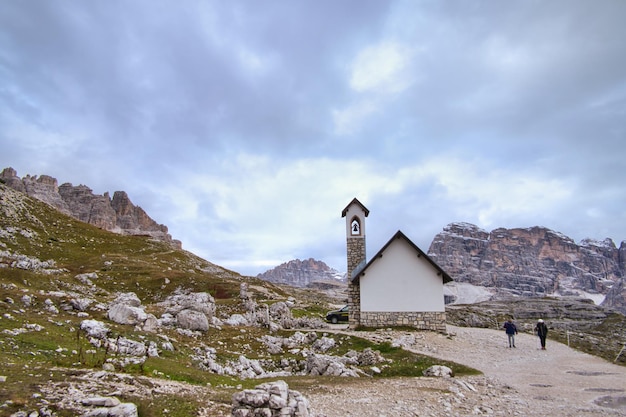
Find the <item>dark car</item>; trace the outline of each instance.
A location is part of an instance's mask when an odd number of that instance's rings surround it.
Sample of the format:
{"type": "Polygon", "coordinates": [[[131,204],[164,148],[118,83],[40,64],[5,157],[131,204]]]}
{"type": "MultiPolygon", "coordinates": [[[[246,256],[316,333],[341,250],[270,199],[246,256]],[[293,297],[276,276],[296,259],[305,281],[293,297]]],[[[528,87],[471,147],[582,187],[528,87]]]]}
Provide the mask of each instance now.
{"type": "Polygon", "coordinates": [[[326,320],[334,324],[335,324],[339,322],[348,322],[349,308],[348,304],[340,309],[339,310],[335,310],[328,312],[326,316],[326,320]]]}

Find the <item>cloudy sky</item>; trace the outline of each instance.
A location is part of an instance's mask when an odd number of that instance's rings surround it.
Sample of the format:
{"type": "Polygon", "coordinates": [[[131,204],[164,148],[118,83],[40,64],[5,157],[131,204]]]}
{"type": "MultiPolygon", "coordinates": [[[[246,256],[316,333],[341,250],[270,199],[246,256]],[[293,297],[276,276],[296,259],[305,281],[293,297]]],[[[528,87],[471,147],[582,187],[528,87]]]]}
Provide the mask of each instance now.
{"type": "Polygon", "coordinates": [[[188,249],[208,260],[251,276],[292,259],[316,258],[343,272],[346,268],[343,208],[355,197],[371,210],[367,223],[367,251],[371,256],[399,229],[426,251],[435,235],[451,222],[465,221],[485,229],[544,226],[581,241],[585,237],[626,241],[626,0],[485,1],[273,1],[110,1],[0,1],[0,168],[14,167],[19,176],[49,174],[61,183],[86,184],[97,194],[123,190],[188,249]]]}

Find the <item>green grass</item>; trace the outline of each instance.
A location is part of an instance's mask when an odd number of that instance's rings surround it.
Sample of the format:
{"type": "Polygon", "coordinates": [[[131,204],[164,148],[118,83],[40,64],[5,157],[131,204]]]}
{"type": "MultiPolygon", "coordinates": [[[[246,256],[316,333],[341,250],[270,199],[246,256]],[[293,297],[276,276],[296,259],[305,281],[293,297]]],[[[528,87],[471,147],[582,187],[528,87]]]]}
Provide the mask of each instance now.
{"type": "MultiPolygon", "coordinates": [[[[245,280],[249,285],[249,293],[256,301],[271,304],[294,296],[299,304],[291,311],[294,317],[321,317],[330,309],[331,300],[311,290],[286,288],[253,278],[244,278],[233,272],[213,265],[188,252],[175,249],[167,243],[154,241],[146,237],[117,235],[70,218],[36,200],[24,198],[16,216],[5,215],[4,200],[0,202],[0,230],[17,230],[10,238],[0,238],[0,249],[42,260],[54,259],[59,273],[48,275],[0,264],[0,296],[0,375],[7,377],[0,390],[0,416],[26,410],[33,411],[39,407],[37,396],[42,387],[53,383],[70,384],[86,371],[101,370],[105,361],[118,359],[117,355],[91,345],[85,334],[79,330],[81,321],[87,318],[103,321],[111,330],[111,339],[119,336],[160,344],[163,340],[159,335],[137,331],[134,327],[116,324],[106,319],[106,309],[97,309],[93,303],[82,318],[74,311],[66,311],[60,306],[74,296],[86,296],[104,304],[111,301],[117,292],[136,292],[147,311],[159,316],[163,311],[156,305],[177,289],[209,292],[216,300],[217,315],[222,317],[244,312],[239,297],[240,284],[245,280]],[[92,281],[95,287],[84,285],[76,277],[77,273],[97,273],[92,281]],[[45,299],[50,299],[59,310],[57,315],[46,310],[45,299]],[[32,306],[25,306],[21,300],[24,295],[31,296],[32,306]],[[42,330],[28,329],[25,333],[17,330],[40,325],[42,330]]],[[[162,393],[151,398],[141,398],[125,392],[120,399],[138,404],[140,417],[162,415],[162,410],[169,409],[168,416],[179,417],[194,415],[209,401],[228,406],[233,393],[240,389],[252,388],[265,380],[242,380],[201,370],[191,358],[194,348],[205,345],[215,348],[219,362],[223,364],[240,356],[277,362],[284,358],[303,359],[299,354],[270,355],[258,338],[268,333],[264,328],[223,326],[196,337],[185,336],[171,329],[161,329],[159,333],[173,341],[175,351],[161,351],[159,357],[149,358],[141,365],[130,365],[115,370],[138,378],[137,383],[150,385],[148,378],[179,382],[206,392],[202,398],[180,394],[162,393]]],[[[378,345],[355,335],[334,335],[339,343],[327,354],[342,355],[349,350],[377,349],[389,360],[379,377],[419,376],[429,363],[427,359],[384,343],[378,345]]],[[[451,367],[458,374],[473,372],[453,363],[451,367]]],[[[311,377],[289,377],[295,381],[316,381],[311,377]]],[[[55,410],[58,416],[74,415],[69,410],[55,410]]],[[[284,331],[277,334],[287,337],[294,332],[284,331]]]]}

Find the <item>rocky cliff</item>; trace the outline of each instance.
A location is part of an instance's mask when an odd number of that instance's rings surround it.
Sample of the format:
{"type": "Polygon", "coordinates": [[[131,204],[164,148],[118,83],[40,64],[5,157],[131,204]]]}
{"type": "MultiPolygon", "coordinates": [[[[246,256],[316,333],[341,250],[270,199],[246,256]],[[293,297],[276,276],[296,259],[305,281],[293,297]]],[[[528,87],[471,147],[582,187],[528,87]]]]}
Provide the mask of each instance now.
{"type": "Polygon", "coordinates": [[[64,213],[82,221],[112,232],[129,235],[148,235],[158,240],[169,242],[177,248],[181,248],[181,242],[173,239],[168,233],[168,229],[164,224],[159,224],[149,217],[141,207],[133,205],[125,191],[115,191],[112,200],[108,192],[101,195],[94,194],[90,188],[84,185],[74,186],[68,182],[59,186],[57,179],[47,175],[18,177],[16,171],[12,168],[5,168],[0,175],[0,180],[10,187],[48,204],[64,213]]]}
{"type": "Polygon", "coordinates": [[[586,239],[577,244],[567,236],[543,227],[506,229],[500,228],[488,232],[468,223],[451,223],[433,239],[428,253],[455,281],[495,289],[498,296],[583,296],[593,299],[596,303],[626,311],[626,295],[624,288],[626,242],[622,242],[619,248],[608,238],[602,241],[586,239]]]}
{"type": "Polygon", "coordinates": [[[337,281],[342,279],[342,274],[331,268],[323,262],[311,258],[307,260],[302,260],[296,259],[282,264],[261,274],[256,275],[259,278],[273,283],[284,284],[299,287],[306,287],[315,282],[328,281],[337,281]]]}

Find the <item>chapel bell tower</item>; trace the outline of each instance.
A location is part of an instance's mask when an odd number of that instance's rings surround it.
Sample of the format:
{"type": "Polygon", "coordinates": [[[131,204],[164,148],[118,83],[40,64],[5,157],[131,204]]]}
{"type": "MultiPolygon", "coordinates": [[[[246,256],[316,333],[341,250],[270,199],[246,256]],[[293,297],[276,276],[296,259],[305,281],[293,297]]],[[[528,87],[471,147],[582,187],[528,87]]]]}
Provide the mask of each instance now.
{"type": "Polygon", "coordinates": [[[354,272],[366,263],[365,222],[365,218],[369,215],[369,210],[355,198],[354,198],[342,212],[342,217],[346,218],[347,261],[348,299],[348,304],[350,309],[349,316],[349,324],[351,328],[357,327],[360,322],[360,284],[358,279],[353,279],[354,272]]]}

